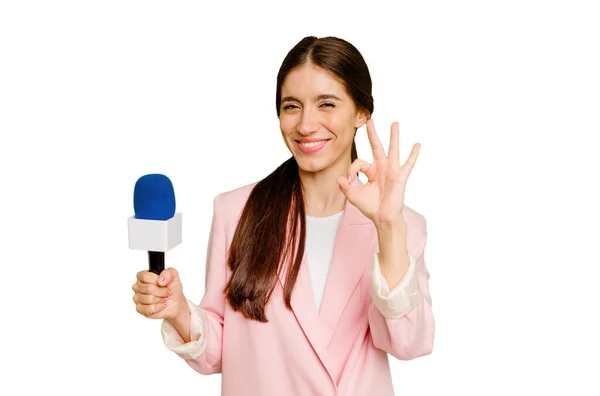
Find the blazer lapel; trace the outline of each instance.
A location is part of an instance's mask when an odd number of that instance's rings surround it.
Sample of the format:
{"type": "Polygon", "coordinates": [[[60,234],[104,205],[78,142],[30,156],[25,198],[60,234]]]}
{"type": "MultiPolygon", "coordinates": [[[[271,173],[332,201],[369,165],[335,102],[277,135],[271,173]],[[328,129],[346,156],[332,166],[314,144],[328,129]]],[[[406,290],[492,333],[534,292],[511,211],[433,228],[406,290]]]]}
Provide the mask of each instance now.
{"type": "MultiPolygon", "coordinates": [[[[325,358],[327,346],[339,319],[363,272],[364,268],[370,261],[370,256],[374,233],[372,227],[367,226],[373,222],[361,213],[359,209],[346,200],[344,211],[342,215],[336,236],[332,259],[328,273],[320,313],[317,309],[305,253],[294,289],[291,298],[292,309],[304,333],[326,369],[330,372],[325,358]]],[[[287,259],[286,264],[278,276],[280,285],[284,288],[289,261],[287,259]]],[[[363,184],[358,178],[353,181],[353,186],[359,186],[363,184]]]]}
{"type": "MultiPolygon", "coordinates": [[[[298,275],[291,297],[291,306],[297,320],[310,343],[323,364],[325,365],[325,334],[319,320],[317,308],[312,286],[305,252],[298,275]]],[[[279,282],[284,289],[288,266],[290,265],[289,260],[286,260],[286,268],[279,273],[279,282]]]]}
{"type": "MultiPolygon", "coordinates": [[[[337,231],[333,253],[328,273],[319,314],[319,319],[325,332],[325,345],[328,345],[339,320],[365,269],[366,265],[370,264],[374,243],[377,243],[374,228],[368,226],[373,224],[371,220],[347,200],[343,214],[337,231]]],[[[364,184],[356,178],[352,185],[357,186],[364,184]]]]}

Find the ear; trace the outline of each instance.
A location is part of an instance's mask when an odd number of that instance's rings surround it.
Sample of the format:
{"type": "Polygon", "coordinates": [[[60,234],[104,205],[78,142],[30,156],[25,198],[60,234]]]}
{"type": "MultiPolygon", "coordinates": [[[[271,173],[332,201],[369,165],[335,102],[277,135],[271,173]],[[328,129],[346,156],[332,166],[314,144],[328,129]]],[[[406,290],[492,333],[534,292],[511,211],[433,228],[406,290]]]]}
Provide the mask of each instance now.
{"type": "Polygon", "coordinates": [[[355,128],[357,129],[365,125],[368,120],[368,112],[365,110],[359,110],[356,115],[355,122],[355,128]]]}

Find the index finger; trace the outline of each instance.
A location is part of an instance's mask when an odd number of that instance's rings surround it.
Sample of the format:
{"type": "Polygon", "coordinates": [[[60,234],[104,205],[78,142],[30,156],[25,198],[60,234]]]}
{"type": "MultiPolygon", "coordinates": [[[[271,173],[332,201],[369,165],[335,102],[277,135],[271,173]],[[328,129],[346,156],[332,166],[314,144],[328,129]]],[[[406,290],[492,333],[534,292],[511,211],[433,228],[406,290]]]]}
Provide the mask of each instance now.
{"type": "Polygon", "coordinates": [[[148,270],[144,270],[137,273],[137,278],[140,282],[148,284],[155,284],[157,283],[158,275],[148,270]]]}
{"type": "Polygon", "coordinates": [[[374,162],[377,161],[384,160],[386,157],[385,151],[375,131],[373,119],[369,119],[367,122],[367,132],[370,144],[372,148],[374,162]]]}

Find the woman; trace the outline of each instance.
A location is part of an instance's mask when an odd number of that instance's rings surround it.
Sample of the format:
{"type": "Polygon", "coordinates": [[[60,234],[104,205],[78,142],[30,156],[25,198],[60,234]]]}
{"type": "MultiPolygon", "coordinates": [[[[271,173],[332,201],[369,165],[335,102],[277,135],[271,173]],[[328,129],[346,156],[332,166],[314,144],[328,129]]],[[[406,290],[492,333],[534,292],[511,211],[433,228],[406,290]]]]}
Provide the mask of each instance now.
{"type": "Polygon", "coordinates": [[[277,78],[276,107],[283,139],[293,156],[262,181],[217,195],[214,201],[214,212],[207,254],[205,293],[199,306],[186,299],[176,269],[168,268],[158,276],[148,271],[139,272],[133,288],[137,311],[148,318],[163,319],[162,334],[166,346],[184,359],[193,369],[203,374],[222,373],[222,395],[377,395],[394,395],[387,354],[406,361],[432,352],[434,325],[424,254],[426,239],[426,218],[404,205],[405,185],[417,159],[420,145],[415,143],[407,161],[400,167],[398,123],[392,124],[389,152],[386,156],[370,118],[373,111],[370,74],[361,54],[352,44],[338,38],[305,37],[286,55],[277,78]],[[374,160],[372,165],[357,158],[354,140],[356,130],[366,123],[374,160]],[[369,181],[365,185],[357,178],[358,172],[365,173],[369,181]]]}

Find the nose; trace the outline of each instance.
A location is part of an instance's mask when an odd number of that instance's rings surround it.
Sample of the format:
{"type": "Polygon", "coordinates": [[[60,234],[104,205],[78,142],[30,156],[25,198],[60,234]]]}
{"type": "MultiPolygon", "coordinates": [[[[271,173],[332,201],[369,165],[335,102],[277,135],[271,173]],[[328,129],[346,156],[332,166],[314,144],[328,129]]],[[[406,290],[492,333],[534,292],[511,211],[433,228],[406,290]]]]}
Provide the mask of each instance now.
{"type": "Polygon", "coordinates": [[[308,135],[318,131],[319,128],[319,124],[312,110],[310,109],[304,109],[302,113],[301,119],[298,125],[298,132],[303,135],[308,135]]]}

